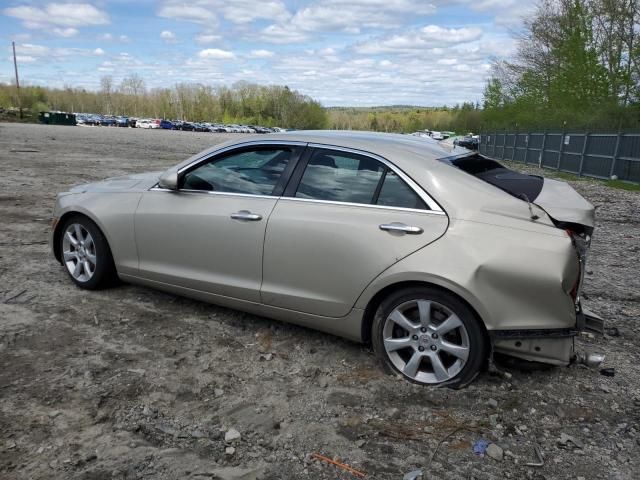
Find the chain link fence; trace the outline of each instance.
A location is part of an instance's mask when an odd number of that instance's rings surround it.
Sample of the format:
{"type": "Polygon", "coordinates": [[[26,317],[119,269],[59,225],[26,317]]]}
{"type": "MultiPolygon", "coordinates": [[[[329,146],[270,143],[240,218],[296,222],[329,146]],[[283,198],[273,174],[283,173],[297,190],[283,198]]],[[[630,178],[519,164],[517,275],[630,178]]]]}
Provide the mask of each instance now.
{"type": "Polygon", "coordinates": [[[479,152],[488,157],[499,160],[504,159],[575,174],[604,179],[616,178],[640,183],[640,133],[514,133],[483,133],[480,137],[479,152]]]}

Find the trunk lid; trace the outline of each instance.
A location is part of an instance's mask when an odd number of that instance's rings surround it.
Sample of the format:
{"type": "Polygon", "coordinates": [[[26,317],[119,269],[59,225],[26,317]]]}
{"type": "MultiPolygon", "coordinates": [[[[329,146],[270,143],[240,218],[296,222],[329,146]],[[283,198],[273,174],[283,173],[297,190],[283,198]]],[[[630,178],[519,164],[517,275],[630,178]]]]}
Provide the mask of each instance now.
{"type": "Polygon", "coordinates": [[[591,235],[595,224],[595,208],[566,182],[518,172],[508,169],[496,161],[484,157],[478,154],[473,154],[442,159],[442,161],[450,164],[522,200],[536,205],[543,209],[553,220],[557,227],[591,235]]]}

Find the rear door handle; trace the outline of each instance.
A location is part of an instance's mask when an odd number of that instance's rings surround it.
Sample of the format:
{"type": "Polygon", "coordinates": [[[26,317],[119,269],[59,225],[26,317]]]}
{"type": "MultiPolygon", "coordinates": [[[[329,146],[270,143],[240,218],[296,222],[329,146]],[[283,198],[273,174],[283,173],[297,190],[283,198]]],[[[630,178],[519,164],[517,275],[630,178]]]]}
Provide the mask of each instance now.
{"type": "Polygon", "coordinates": [[[395,232],[402,232],[408,234],[418,235],[423,233],[423,229],[419,227],[414,226],[410,226],[403,223],[394,222],[392,223],[379,225],[380,230],[395,232]]]}
{"type": "Polygon", "coordinates": [[[250,211],[246,210],[242,210],[231,214],[230,217],[235,220],[246,221],[260,221],[262,218],[262,216],[258,214],[251,213],[250,211]]]}

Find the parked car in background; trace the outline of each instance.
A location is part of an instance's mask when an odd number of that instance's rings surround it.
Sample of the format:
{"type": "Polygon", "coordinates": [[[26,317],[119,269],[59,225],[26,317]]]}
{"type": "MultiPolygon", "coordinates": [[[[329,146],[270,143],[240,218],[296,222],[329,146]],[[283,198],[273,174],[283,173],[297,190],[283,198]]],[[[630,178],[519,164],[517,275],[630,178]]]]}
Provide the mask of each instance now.
{"type": "Polygon", "coordinates": [[[159,129],[161,120],[159,119],[141,119],[136,122],[136,128],[151,129],[159,129]]]}
{"type": "Polygon", "coordinates": [[[574,356],[574,335],[592,326],[585,322],[580,295],[584,264],[594,226],[594,208],[565,182],[517,173],[472,151],[455,156],[441,145],[408,135],[355,132],[305,131],[228,142],[197,154],[164,172],[130,175],[76,187],[56,197],[51,241],[54,254],[76,285],[87,290],[108,286],[115,278],[326,331],[371,345],[385,370],[417,384],[463,386],[472,381],[493,352],[554,365],[567,365],[574,356]]]}
{"type": "Polygon", "coordinates": [[[116,122],[116,126],[121,127],[128,127],[129,125],[129,120],[127,117],[119,116],[115,118],[116,122]]]}
{"type": "Polygon", "coordinates": [[[444,140],[445,138],[440,131],[432,131],[431,134],[431,138],[432,138],[435,140],[444,140]]]}
{"type": "Polygon", "coordinates": [[[103,126],[117,126],[117,123],[115,117],[109,116],[104,116],[100,121],[100,125],[103,126]]]}
{"type": "Polygon", "coordinates": [[[163,118],[160,122],[160,128],[165,129],[173,129],[174,125],[171,121],[164,119],[163,118]]]}
{"type": "Polygon", "coordinates": [[[472,136],[466,136],[459,139],[454,140],[454,145],[455,145],[472,150],[477,150],[479,145],[479,138],[472,136]]]}

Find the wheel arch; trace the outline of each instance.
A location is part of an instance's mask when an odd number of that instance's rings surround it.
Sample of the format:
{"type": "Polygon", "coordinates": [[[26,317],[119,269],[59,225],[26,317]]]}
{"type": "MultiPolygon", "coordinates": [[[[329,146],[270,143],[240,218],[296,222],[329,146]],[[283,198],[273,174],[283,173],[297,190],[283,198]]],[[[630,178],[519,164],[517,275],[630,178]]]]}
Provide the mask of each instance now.
{"type": "Polygon", "coordinates": [[[368,302],[364,310],[362,325],[361,335],[363,343],[370,344],[372,337],[372,327],[375,315],[380,305],[387,297],[393,293],[403,289],[419,287],[426,287],[433,288],[452,295],[465,304],[473,313],[483,333],[483,339],[486,345],[490,346],[490,337],[485,323],[482,317],[476,308],[466,299],[458,293],[444,286],[432,282],[421,280],[406,280],[387,285],[375,293],[368,302]]]}
{"type": "Polygon", "coordinates": [[[99,230],[105,238],[109,252],[112,256],[110,241],[104,229],[98,221],[93,216],[86,212],[78,210],[69,210],[62,214],[56,223],[52,237],[52,245],[53,253],[57,261],[62,265],[62,261],[60,247],[62,229],[67,220],[72,217],[77,216],[84,217],[91,221],[99,230]]]}

